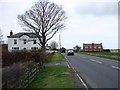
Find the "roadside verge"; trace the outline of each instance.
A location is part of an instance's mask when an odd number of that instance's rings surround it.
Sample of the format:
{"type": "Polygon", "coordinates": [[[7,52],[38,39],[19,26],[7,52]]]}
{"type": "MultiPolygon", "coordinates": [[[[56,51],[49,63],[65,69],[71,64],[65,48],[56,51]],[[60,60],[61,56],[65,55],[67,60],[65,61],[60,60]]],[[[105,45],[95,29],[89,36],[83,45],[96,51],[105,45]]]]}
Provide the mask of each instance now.
{"type": "Polygon", "coordinates": [[[28,87],[29,88],[84,88],[84,87],[80,81],[78,79],[75,73],[72,69],[67,66],[68,64],[63,55],[59,53],[54,53],[52,57],[48,59],[50,59],[50,63],[48,60],[48,63],[45,64],[45,69],[40,73],[38,73],[38,74],[34,80],[28,87]]]}

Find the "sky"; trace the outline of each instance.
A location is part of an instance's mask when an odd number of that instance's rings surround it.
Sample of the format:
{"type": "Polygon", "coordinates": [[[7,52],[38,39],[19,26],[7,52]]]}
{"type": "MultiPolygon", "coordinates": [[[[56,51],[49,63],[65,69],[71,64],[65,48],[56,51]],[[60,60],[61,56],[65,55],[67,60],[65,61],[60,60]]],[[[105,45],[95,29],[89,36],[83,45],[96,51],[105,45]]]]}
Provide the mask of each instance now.
{"type": "MultiPolygon", "coordinates": [[[[72,48],[77,45],[83,47],[83,43],[102,43],[104,49],[117,49],[118,47],[118,1],[120,0],[50,0],[48,1],[53,2],[59,5],[62,5],[63,9],[66,13],[67,18],[65,23],[66,25],[66,27],[62,30],[59,31],[48,43],[48,44],[52,41],[57,41],[55,42],[59,43],[59,34],[61,37],[61,47],[70,48],[72,48]]],[[[19,32],[23,32],[22,28],[19,24],[17,17],[17,15],[22,14],[33,6],[38,0],[0,0],[0,27],[4,36],[4,39],[7,43],[7,36],[9,36],[10,29],[11,30],[12,30],[14,34],[19,32]]]]}

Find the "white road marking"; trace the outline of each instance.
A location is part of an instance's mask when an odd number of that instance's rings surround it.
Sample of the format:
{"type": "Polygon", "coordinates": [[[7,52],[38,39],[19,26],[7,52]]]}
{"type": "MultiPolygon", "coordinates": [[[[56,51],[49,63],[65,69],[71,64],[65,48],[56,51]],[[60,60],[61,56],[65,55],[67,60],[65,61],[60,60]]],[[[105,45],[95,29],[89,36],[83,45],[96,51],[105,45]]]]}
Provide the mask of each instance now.
{"type": "Polygon", "coordinates": [[[96,62],[100,64],[102,63],[102,62],[92,59],[90,59],[91,61],[96,62]]]}
{"type": "Polygon", "coordinates": [[[88,90],[88,87],[87,86],[79,75],[77,73],[77,76],[82,83],[83,83],[84,87],[88,90]]]}
{"type": "Polygon", "coordinates": [[[66,56],[65,59],[67,60],[66,56]]]}
{"type": "Polygon", "coordinates": [[[119,69],[120,71],[120,67],[112,66],[112,68],[119,69]]]}
{"type": "Polygon", "coordinates": [[[77,74],[76,69],[75,71],[74,67],[71,66],[74,72],[77,74]]]}
{"type": "Polygon", "coordinates": [[[67,63],[68,68],[70,68],[70,65],[67,63]]]}
{"type": "Polygon", "coordinates": [[[65,60],[66,59],[68,63],[67,62],[68,67],[72,66],[71,67],[74,71],[79,79],[82,83],[86,89],[87,90],[88,90],[88,87],[87,86],[79,75],[76,71],[75,69],[71,64],[65,56],[65,60]]]}
{"type": "Polygon", "coordinates": [[[82,83],[84,87],[88,90],[88,87],[87,86],[79,75],[74,68],[74,67],[71,66],[74,71],[79,79],[82,83]]]}

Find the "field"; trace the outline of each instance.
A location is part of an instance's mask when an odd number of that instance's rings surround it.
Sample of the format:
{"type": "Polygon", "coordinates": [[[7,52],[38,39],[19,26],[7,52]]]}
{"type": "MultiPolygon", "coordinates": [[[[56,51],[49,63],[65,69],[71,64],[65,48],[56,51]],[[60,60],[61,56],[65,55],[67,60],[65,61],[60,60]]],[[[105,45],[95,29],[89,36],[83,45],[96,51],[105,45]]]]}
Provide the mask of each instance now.
{"type": "Polygon", "coordinates": [[[111,59],[120,61],[120,57],[118,56],[120,56],[120,52],[113,52],[115,53],[107,52],[78,52],[81,54],[87,54],[88,55],[101,57],[111,59]]]}

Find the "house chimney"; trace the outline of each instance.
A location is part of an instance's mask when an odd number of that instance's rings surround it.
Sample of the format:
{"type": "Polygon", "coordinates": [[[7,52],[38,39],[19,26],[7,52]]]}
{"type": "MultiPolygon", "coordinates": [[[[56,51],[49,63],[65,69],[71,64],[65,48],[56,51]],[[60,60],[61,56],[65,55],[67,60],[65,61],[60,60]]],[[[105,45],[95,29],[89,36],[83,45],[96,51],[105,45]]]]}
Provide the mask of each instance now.
{"type": "Polygon", "coordinates": [[[10,36],[14,35],[13,34],[12,29],[10,32],[10,36]]]}

